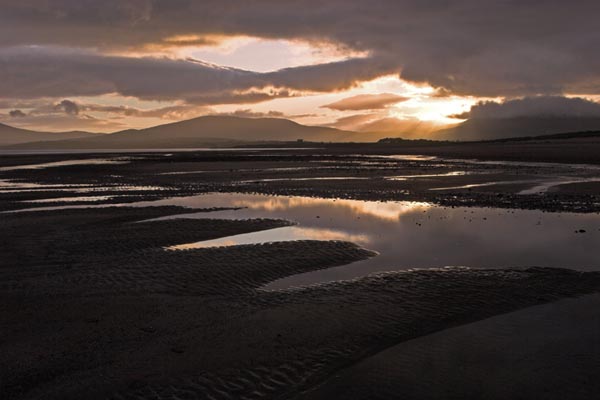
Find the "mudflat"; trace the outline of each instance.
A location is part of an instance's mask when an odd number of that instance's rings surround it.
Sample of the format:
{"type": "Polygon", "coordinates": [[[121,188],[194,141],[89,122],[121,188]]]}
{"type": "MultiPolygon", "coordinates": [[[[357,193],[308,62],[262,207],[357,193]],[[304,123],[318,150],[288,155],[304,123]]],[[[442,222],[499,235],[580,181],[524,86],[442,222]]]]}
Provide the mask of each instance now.
{"type": "Polygon", "coordinates": [[[600,260],[575,256],[592,248],[600,231],[600,194],[593,189],[600,180],[600,164],[568,163],[545,156],[533,161],[499,160],[480,152],[479,157],[390,151],[357,153],[349,147],[311,149],[72,155],[17,155],[2,157],[0,168],[0,320],[5,321],[0,340],[0,393],[8,399],[332,398],[432,398],[446,394],[467,398],[487,394],[481,387],[517,382],[525,394],[538,389],[557,398],[583,398],[595,389],[593,380],[600,357],[592,342],[598,331],[597,293],[600,289],[600,260]],[[507,232],[497,240],[510,240],[515,252],[497,262],[488,259],[484,268],[459,263],[437,242],[431,264],[412,269],[417,260],[377,247],[376,233],[396,232],[389,242],[399,247],[426,243],[433,218],[454,240],[447,249],[493,230],[507,232]],[[388,262],[355,277],[275,289],[268,285],[286,278],[382,259],[393,253],[388,262]],[[548,267],[543,246],[534,248],[532,239],[567,240],[574,264],[548,267]],[[515,238],[512,215],[527,210],[527,235],[515,238]],[[215,193],[254,194],[252,200],[213,201],[215,193]],[[581,391],[554,384],[578,375],[581,391]],[[402,230],[381,230],[373,222],[402,225],[402,230]],[[243,235],[277,232],[264,240],[243,235]],[[535,387],[524,384],[523,373],[531,374],[535,387]],[[561,358],[551,347],[560,342],[561,358]],[[549,360],[536,358],[543,351],[549,360]],[[341,224],[344,219],[363,222],[341,224]],[[201,243],[176,250],[172,247],[201,243]],[[477,363],[483,358],[497,362],[477,363]]]}

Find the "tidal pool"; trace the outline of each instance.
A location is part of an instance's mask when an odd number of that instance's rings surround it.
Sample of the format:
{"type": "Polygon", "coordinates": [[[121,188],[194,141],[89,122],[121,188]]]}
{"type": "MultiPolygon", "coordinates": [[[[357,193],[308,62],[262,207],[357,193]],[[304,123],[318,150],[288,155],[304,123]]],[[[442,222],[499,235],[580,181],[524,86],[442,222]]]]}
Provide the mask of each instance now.
{"type": "Polygon", "coordinates": [[[341,240],[350,241],[378,253],[375,257],[343,266],[288,277],[268,284],[264,289],[280,289],[355,278],[372,273],[420,268],[437,268],[451,266],[486,268],[538,266],[594,270],[600,269],[600,253],[596,250],[600,242],[600,214],[550,213],[540,211],[485,208],[447,208],[419,202],[385,202],[231,193],[215,193],[190,197],[174,198],[145,203],[142,205],[176,205],[201,208],[228,207],[240,209],[171,216],[165,218],[234,219],[271,218],[294,221],[296,225],[287,227],[226,237],[214,240],[182,244],[168,249],[177,250],[295,240],[341,240]]]}

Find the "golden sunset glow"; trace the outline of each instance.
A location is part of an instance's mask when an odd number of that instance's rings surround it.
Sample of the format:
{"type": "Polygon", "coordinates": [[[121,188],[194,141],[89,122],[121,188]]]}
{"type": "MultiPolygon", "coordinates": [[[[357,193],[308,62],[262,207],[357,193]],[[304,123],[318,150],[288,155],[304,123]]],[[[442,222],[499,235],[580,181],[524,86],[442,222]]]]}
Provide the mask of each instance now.
{"type": "MultiPolygon", "coordinates": [[[[322,4],[291,12],[285,2],[275,6],[238,4],[222,8],[190,3],[156,6],[145,0],[118,5],[99,4],[87,11],[66,2],[41,8],[25,5],[15,8],[11,18],[2,21],[8,44],[0,47],[0,66],[5,75],[0,89],[0,123],[33,130],[54,131],[78,130],[109,133],[132,128],[138,129],[210,115],[287,119],[306,125],[316,125],[356,132],[378,133],[366,137],[436,138],[435,132],[468,121],[472,107],[478,116],[489,116],[494,105],[531,97],[526,107],[507,105],[501,114],[507,117],[525,115],[599,115],[596,69],[586,72],[595,62],[585,62],[579,67],[569,64],[583,58],[573,58],[568,40],[540,48],[526,28],[517,42],[489,51],[488,43],[497,43],[498,32],[479,32],[452,13],[430,14],[436,30],[425,24],[410,29],[401,27],[414,25],[411,7],[401,12],[398,22],[389,20],[388,8],[404,10],[402,4],[383,7],[340,7],[354,11],[350,16],[340,9],[322,4]],[[28,31],[23,27],[36,25],[27,19],[29,7],[32,15],[48,19],[43,29],[28,31]],[[555,100],[538,99],[542,96],[555,96],[555,100]],[[561,100],[572,99],[567,107],[561,100]],[[578,103],[581,98],[594,104],[578,103]]],[[[504,15],[503,6],[496,5],[498,15],[504,15]]]]}

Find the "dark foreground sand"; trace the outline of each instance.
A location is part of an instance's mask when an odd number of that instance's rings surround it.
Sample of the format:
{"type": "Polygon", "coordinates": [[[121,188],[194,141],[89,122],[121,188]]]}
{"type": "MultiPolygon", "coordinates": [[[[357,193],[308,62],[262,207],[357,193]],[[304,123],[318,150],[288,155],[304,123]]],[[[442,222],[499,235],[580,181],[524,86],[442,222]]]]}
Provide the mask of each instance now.
{"type": "Polygon", "coordinates": [[[600,295],[596,294],[576,299],[563,300],[555,303],[537,306],[443,331],[399,344],[338,373],[301,398],[310,400],[339,398],[368,399],[594,399],[600,392],[600,381],[596,378],[600,367],[600,295]]]}
{"type": "MultiPolygon", "coordinates": [[[[292,398],[331,379],[337,372],[393,345],[440,330],[538,304],[600,290],[600,273],[582,273],[559,269],[497,270],[434,270],[397,273],[300,290],[265,292],[259,289],[264,283],[288,275],[347,263],[372,255],[348,242],[288,242],[251,246],[174,252],[163,250],[161,246],[274,226],[287,222],[267,220],[251,221],[183,220],[132,222],[180,212],[181,208],[120,208],[69,210],[49,213],[37,212],[6,215],[1,221],[4,241],[1,269],[0,316],[5,323],[0,348],[2,394],[6,399],[157,398],[292,398]]],[[[581,375],[595,373],[582,367],[581,375]]]]}

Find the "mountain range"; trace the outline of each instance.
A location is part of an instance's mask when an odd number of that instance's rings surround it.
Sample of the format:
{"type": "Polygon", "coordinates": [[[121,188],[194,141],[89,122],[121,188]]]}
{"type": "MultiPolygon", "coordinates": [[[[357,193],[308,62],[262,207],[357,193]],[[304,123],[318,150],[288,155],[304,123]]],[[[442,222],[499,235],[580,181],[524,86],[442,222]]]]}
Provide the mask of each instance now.
{"type": "MultiPolygon", "coordinates": [[[[137,130],[131,129],[108,134],[102,134],[76,131],[55,133],[30,131],[0,124],[0,147],[11,149],[57,150],[62,149],[103,149],[184,148],[239,145],[261,142],[287,142],[301,140],[309,142],[374,142],[384,137],[403,137],[403,132],[360,132],[346,131],[328,127],[302,125],[286,119],[274,118],[247,118],[228,116],[204,116],[188,120],[137,130]]],[[[534,117],[501,118],[470,119],[458,125],[432,133],[429,139],[442,140],[478,141],[582,131],[600,130],[600,118],[534,117]]]]}
{"type": "Polygon", "coordinates": [[[49,141],[40,133],[28,131],[28,138],[40,138],[24,144],[25,140],[15,143],[0,139],[0,145],[9,146],[16,149],[93,149],[178,148],[239,145],[246,143],[285,141],[286,142],[300,140],[326,142],[375,141],[382,137],[369,134],[346,131],[328,127],[302,125],[286,119],[274,118],[247,118],[228,116],[204,116],[193,119],[137,130],[133,129],[121,131],[110,134],[96,134],[75,138],[66,138],[62,137],[49,141]]]}

